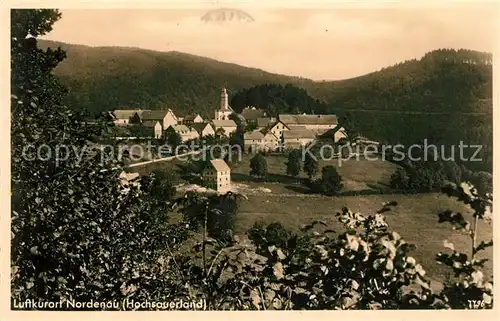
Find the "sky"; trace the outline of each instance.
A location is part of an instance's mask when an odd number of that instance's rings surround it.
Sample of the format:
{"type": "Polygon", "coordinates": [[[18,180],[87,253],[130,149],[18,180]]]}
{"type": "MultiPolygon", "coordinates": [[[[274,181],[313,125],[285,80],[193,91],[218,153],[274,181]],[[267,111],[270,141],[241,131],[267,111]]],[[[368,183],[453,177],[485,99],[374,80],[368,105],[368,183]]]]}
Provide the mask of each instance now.
{"type": "Polygon", "coordinates": [[[429,51],[441,48],[462,48],[493,52],[498,28],[498,5],[468,5],[411,8],[397,7],[358,7],[321,9],[281,9],[277,8],[211,9],[61,9],[62,17],[54,26],[53,31],[42,38],[77,44],[96,46],[117,46],[136,47],[160,51],[179,51],[255,68],[259,68],[270,72],[319,80],[335,80],[356,77],[408,59],[419,58],[429,51]]]}

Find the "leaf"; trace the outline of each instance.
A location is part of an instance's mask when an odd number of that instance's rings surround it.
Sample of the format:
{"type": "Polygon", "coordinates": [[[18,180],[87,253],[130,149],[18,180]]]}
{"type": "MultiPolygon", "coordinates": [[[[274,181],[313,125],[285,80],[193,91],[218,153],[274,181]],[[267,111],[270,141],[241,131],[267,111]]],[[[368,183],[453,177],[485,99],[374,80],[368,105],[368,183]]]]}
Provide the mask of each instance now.
{"type": "Polygon", "coordinates": [[[250,295],[251,301],[254,306],[258,309],[260,309],[261,298],[260,297],[259,293],[257,289],[252,289],[250,295]]]}
{"type": "Polygon", "coordinates": [[[265,300],[270,301],[275,297],[275,292],[273,290],[269,289],[265,291],[264,296],[265,300]]]}
{"type": "Polygon", "coordinates": [[[272,304],[275,309],[278,310],[282,309],[282,303],[280,299],[276,298],[274,298],[272,304]]]}
{"type": "Polygon", "coordinates": [[[347,234],[346,237],[348,245],[349,248],[353,251],[357,251],[359,248],[359,237],[355,236],[356,235],[351,235],[347,234]]]}
{"type": "Polygon", "coordinates": [[[278,262],[274,264],[273,269],[273,273],[275,277],[279,280],[283,278],[284,276],[284,270],[283,266],[281,262],[278,262]]]}
{"type": "Polygon", "coordinates": [[[476,284],[478,284],[482,282],[484,277],[483,273],[480,271],[475,271],[471,273],[472,282],[476,284]]]}
{"type": "Polygon", "coordinates": [[[276,252],[277,256],[280,260],[284,260],[286,257],[286,256],[281,249],[277,249],[276,252]]]}
{"type": "Polygon", "coordinates": [[[488,242],[482,241],[474,250],[474,254],[489,247],[493,246],[493,240],[491,240],[488,242]]]}

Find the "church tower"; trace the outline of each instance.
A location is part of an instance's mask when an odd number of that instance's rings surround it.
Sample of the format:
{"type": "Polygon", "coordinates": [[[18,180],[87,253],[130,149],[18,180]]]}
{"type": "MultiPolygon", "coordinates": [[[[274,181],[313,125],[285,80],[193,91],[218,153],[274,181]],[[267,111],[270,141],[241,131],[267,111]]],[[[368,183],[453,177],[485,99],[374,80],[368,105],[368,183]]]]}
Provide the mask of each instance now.
{"type": "Polygon", "coordinates": [[[228,100],[228,95],[226,89],[227,88],[223,88],[221,94],[221,105],[220,107],[221,111],[225,111],[228,110],[228,105],[229,107],[228,100]]]}
{"type": "Polygon", "coordinates": [[[232,108],[229,105],[228,100],[228,96],[226,88],[222,88],[222,90],[220,98],[220,109],[215,111],[215,119],[218,120],[222,120],[229,119],[229,117],[233,112],[232,108]]]}

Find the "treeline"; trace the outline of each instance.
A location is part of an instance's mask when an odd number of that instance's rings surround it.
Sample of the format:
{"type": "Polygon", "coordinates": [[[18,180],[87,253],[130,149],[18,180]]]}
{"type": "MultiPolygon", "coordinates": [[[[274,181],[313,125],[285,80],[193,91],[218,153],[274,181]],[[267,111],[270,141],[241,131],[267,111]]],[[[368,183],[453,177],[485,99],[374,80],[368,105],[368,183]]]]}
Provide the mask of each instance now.
{"type": "Polygon", "coordinates": [[[283,85],[279,84],[263,84],[239,91],[231,98],[231,106],[238,112],[247,106],[254,106],[264,110],[271,116],[276,116],[281,113],[289,113],[296,114],[305,112],[309,114],[313,113],[320,114],[327,111],[327,105],[323,102],[310,96],[306,90],[290,84],[283,85]]]}

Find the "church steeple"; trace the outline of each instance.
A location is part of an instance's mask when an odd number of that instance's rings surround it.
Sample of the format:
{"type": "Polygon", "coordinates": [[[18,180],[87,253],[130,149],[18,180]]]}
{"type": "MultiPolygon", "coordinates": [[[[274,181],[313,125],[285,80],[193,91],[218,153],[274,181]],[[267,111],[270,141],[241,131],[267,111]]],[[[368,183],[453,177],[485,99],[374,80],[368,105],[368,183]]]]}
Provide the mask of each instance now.
{"type": "Polygon", "coordinates": [[[221,97],[221,104],[220,109],[223,111],[227,111],[229,108],[228,99],[228,95],[226,89],[227,88],[222,88],[221,97]]]}

